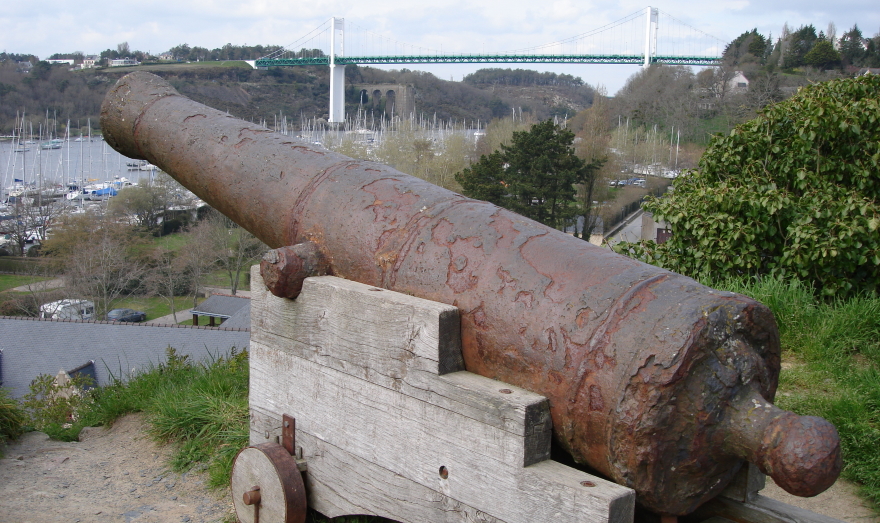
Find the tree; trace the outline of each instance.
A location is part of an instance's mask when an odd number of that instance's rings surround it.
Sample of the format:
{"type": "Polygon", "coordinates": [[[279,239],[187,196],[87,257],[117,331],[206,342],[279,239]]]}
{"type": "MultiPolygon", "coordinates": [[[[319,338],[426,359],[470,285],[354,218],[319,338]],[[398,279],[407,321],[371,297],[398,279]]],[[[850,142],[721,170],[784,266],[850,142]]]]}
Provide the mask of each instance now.
{"type": "Polygon", "coordinates": [[[214,245],[212,229],[214,225],[210,219],[204,219],[188,229],[184,233],[187,238],[186,247],[179,252],[177,259],[184,269],[183,274],[188,280],[188,288],[193,299],[193,308],[197,305],[198,298],[201,294],[202,278],[207,272],[217,264],[217,253],[214,245]]]}
{"type": "Polygon", "coordinates": [[[152,265],[145,279],[147,291],[151,294],[163,297],[168,304],[175,323],[177,323],[175,297],[187,295],[190,289],[191,280],[188,276],[187,259],[176,252],[167,248],[159,247],[152,254],[152,265]]]}
{"type": "Polygon", "coordinates": [[[563,227],[576,213],[574,184],[582,182],[589,174],[589,168],[586,163],[575,155],[573,147],[574,135],[570,130],[562,129],[550,119],[532,126],[529,131],[514,132],[510,146],[502,144],[500,153],[482,157],[475,165],[456,174],[456,180],[464,187],[477,188],[473,193],[466,189],[464,195],[475,197],[489,195],[494,198],[499,192],[492,185],[496,179],[497,184],[505,188],[505,193],[498,204],[522,215],[553,227],[563,227]]]}
{"type": "Polygon", "coordinates": [[[666,220],[672,230],[672,239],[661,245],[621,246],[622,250],[637,253],[674,271],[694,276],[703,274],[788,275],[807,280],[825,295],[841,295],[877,289],[880,274],[880,179],[877,175],[880,147],[880,76],[870,75],[854,79],[835,80],[802,88],[794,97],[767,108],[758,118],[736,127],[729,136],[716,136],[702,158],[698,170],[676,181],[675,191],[670,196],[649,201],[645,208],[666,220]]]}
{"type": "Polygon", "coordinates": [[[576,131],[575,146],[575,153],[586,163],[576,184],[580,227],[576,222],[574,235],[589,241],[592,232],[598,223],[600,207],[593,205],[594,200],[600,201],[608,190],[607,184],[599,182],[613,172],[620,173],[620,165],[616,162],[608,162],[608,155],[611,136],[611,107],[603,86],[598,86],[592,106],[577,114],[569,123],[572,129],[576,131]]]}
{"type": "Polygon", "coordinates": [[[240,227],[227,217],[219,212],[214,211],[208,216],[210,233],[217,262],[226,272],[230,281],[230,291],[232,295],[237,294],[242,272],[249,267],[251,263],[262,255],[268,249],[265,244],[248,231],[240,227]]]}
{"type": "Polygon", "coordinates": [[[805,65],[805,56],[813,47],[818,40],[818,36],[813,25],[801,26],[797,31],[790,34],[786,48],[783,57],[783,68],[790,69],[805,65]]]}
{"type": "Polygon", "coordinates": [[[840,63],[840,55],[834,48],[831,42],[824,40],[819,40],[813,47],[804,57],[804,63],[820,69],[827,69],[840,63]]]}
{"type": "Polygon", "coordinates": [[[117,196],[110,200],[108,204],[108,209],[112,214],[129,219],[131,224],[138,226],[147,231],[152,231],[158,228],[161,219],[167,206],[167,200],[164,193],[160,188],[153,185],[140,185],[123,188],[117,196]]]}
{"type": "Polygon", "coordinates": [[[615,96],[613,100],[619,114],[631,117],[633,126],[643,126],[650,129],[656,125],[663,129],[677,128],[681,130],[683,139],[700,139],[702,134],[698,125],[699,107],[695,96],[696,78],[690,67],[682,66],[651,65],[648,69],[643,69],[629,78],[624,86],[615,96]]]}
{"type": "Polygon", "coordinates": [[[723,53],[722,57],[725,64],[732,65],[737,65],[752,62],[763,63],[769,53],[769,48],[770,42],[755,29],[745,32],[728,44],[723,53]]]}
{"type": "Polygon", "coordinates": [[[63,272],[66,285],[75,295],[93,300],[96,306],[97,317],[101,317],[111,308],[114,300],[138,291],[148,265],[142,256],[142,240],[128,227],[119,225],[109,218],[86,214],[67,217],[64,223],[44,245],[47,255],[51,257],[57,268],[63,272]]]}
{"type": "Polygon", "coordinates": [[[461,186],[463,193],[469,197],[490,202],[496,205],[502,206],[507,195],[507,186],[504,180],[504,161],[501,151],[495,151],[487,156],[483,155],[478,162],[456,174],[455,177],[461,186]]]}
{"type": "Polygon", "coordinates": [[[841,61],[846,65],[860,66],[863,61],[865,53],[865,41],[861,31],[856,24],[848,31],[841,36],[839,43],[839,49],[841,61]]]}

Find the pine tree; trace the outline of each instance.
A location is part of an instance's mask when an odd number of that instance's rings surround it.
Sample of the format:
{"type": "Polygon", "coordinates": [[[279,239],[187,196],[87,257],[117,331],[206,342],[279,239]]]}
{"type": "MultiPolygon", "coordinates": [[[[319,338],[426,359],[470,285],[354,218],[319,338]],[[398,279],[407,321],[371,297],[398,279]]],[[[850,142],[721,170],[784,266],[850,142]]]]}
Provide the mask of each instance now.
{"type": "Polygon", "coordinates": [[[590,176],[597,167],[596,162],[588,164],[576,156],[573,147],[574,135],[570,130],[560,128],[551,119],[534,125],[529,131],[514,132],[511,145],[501,145],[501,150],[482,157],[480,161],[455,175],[456,180],[460,183],[466,196],[486,200],[552,227],[563,227],[578,213],[575,203],[575,185],[590,176]]]}

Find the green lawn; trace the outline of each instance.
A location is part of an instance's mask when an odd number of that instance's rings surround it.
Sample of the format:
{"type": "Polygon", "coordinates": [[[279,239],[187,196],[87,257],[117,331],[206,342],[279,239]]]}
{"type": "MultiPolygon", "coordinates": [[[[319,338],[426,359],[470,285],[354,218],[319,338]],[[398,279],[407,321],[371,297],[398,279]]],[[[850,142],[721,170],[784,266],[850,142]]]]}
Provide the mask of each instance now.
{"type": "Polygon", "coordinates": [[[182,233],[174,233],[157,238],[153,240],[154,244],[158,247],[161,247],[173,252],[178,252],[188,243],[188,239],[186,235],[182,233]]]}
{"type": "MultiPolygon", "coordinates": [[[[146,312],[148,321],[153,319],[171,314],[170,306],[167,299],[158,297],[132,296],[118,300],[113,304],[114,308],[129,308],[146,312]]],[[[191,297],[176,297],[175,301],[178,319],[189,317],[189,314],[179,314],[191,309],[193,303],[191,297]]],[[[201,297],[198,301],[202,301],[201,297]]]]}
{"type": "Polygon", "coordinates": [[[38,277],[26,275],[0,274],[0,292],[8,290],[16,287],[50,279],[47,277],[38,277]]]}
{"type": "MultiPolygon", "coordinates": [[[[202,285],[210,287],[229,289],[230,287],[230,280],[226,270],[215,270],[205,275],[202,279],[202,285]]],[[[241,270],[238,289],[241,290],[250,290],[247,274],[249,273],[250,267],[241,270]]],[[[259,265],[259,259],[251,264],[254,265],[259,265]]]]}

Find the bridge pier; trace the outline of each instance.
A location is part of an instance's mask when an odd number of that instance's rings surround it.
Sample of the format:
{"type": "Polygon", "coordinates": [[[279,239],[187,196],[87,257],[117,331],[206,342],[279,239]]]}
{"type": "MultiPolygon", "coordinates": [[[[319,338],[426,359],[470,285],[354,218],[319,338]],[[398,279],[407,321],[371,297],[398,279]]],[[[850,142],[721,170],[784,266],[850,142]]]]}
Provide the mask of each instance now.
{"type": "Polygon", "coordinates": [[[345,65],[337,65],[336,62],[337,51],[340,56],[344,56],[344,19],[340,19],[333,17],[331,23],[330,76],[329,123],[343,123],[345,119],[344,108],[344,73],[345,65]]]}
{"type": "Polygon", "coordinates": [[[344,106],[344,65],[330,65],[330,89],[329,112],[329,123],[341,123],[345,121],[344,106]]]}

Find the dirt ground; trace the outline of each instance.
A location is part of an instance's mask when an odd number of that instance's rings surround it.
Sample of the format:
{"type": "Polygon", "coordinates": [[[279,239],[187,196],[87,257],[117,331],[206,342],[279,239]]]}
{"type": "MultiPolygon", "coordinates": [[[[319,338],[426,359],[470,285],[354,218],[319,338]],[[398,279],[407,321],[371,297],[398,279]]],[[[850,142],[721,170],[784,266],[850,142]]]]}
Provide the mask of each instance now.
{"type": "MultiPolygon", "coordinates": [[[[227,491],[214,491],[206,489],[204,476],[197,472],[180,474],[169,472],[165,459],[171,449],[157,446],[144,434],[141,415],[129,415],[117,421],[111,429],[97,428],[84,429],[80,442],[67,443],[49,440],[46,435],[38,432],[30,433],[4,449],[4,459],[0,460],[0,523],[98,523],[113,522],[136,523],[210,523],[234,520],[231,500],[227,491]]],[[[790,496],[768,480],[768,485],[760,494],[850,523],[880,523],[880,519],[857,497],[854,485],[840,481],[822,495],[807,499],[790,496]]]]}
{"type": "Polygon", "coordinates": [[[4,459],[0,460],[0,523],[97,523],[114,522],[137,523],[206,523],[223,521],[233,511],[228,492],[207,490],[204,476],[196,472],[179,474],[168,471],[165,458],[169,452],[169,447],[159,447],[144,435],[140,415],[129,415],[117,421],[111,429],[89,428],[83,431],[80,442],[51,441],[44,433],[31,432],[3,450],[4,459]]]}

